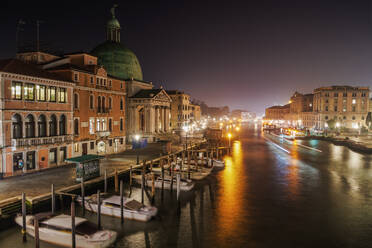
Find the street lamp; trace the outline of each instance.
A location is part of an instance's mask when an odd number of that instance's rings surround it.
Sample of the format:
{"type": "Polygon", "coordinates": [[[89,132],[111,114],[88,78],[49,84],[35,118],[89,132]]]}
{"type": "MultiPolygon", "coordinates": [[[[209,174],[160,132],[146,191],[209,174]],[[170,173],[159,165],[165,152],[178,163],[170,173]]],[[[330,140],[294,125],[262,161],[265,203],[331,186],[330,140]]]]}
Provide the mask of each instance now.
{"type": "MultiPolygon", "coordinates": [[[[140,135],[138,134],[137,133],[134,137],[136,141],[137,145],[140,139],[140,135]]],[[[139,165],[139,152],[137,147],[137,165],[139,165]]]]}
{"type": "Polygon", "coordinates": [[[231,133],[227,133],[229,134],[227,135],[229,140],[229,147],[231,147],[231,140],[232,134],[231,133]]]}
{"type": "Polygon", "coordinates": [[[184,127],[183,125],[183,129],[185,133],[186,139],[186,153],[187,151],[188,146],[187,139],[188,136],[186,135],[188,135],[189,127],[185,125],[184,127]]]}

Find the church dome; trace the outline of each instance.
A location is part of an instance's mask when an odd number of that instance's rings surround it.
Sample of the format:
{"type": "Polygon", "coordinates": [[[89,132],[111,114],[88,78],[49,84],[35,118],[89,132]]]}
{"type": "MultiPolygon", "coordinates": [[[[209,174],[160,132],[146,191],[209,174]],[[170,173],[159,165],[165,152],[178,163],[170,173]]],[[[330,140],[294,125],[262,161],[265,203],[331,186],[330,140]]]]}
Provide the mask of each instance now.
{"type": "Polygon", "coordinates": [[[124,80],[134,78],[132,79],[143,80],[142,70],[136,55],[128,48],[118,42],[107,40],[107,41],[99,45],[92,50],[91,54],[98,57],[98,64],[103,65],[106,70],[108,74],[124,80]]]}
{"type": "Polygon", "coordinates": [[[112,18],[107,22],[106,29],[106,34],[107,40],[103,43],[94,48],[90,53],[98,58],[98,64],[104,66],[108,74],[113,76],[124,80],[129,79],[143,80],[142,70],[137,57],[132,50],[121,44],[120,39],[120,29],[121,29],[119,21],[115,18],[115,11],[116,5],[111,9],[112,18]]]}

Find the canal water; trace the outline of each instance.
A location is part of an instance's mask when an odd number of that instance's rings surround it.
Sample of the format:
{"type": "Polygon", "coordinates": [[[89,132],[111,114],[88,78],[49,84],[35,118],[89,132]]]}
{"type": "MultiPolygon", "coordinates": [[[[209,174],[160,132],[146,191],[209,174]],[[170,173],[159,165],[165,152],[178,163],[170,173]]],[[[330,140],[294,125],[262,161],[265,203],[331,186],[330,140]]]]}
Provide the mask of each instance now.
{"type": "MultiPolygon", "coordinates": [[[[128,221],[121,225],[120,220],[106,216],[102,218],[103,228],[116,230],[119,234],[118,240],[113,247],[372,247],[372,185],[371,162],[372,156],[355,153],[347,148],[320,141],[304,141],[290,142],[265,134],[257,126],[246,128],[240,132],[240,140],[234,142],[231,156],[225,157],[226,168],[216,172],[204,181],[198,183],[194,191],[181,194],[181,203],[177,203],[176,192],[164,191],[163,196],[159,190],[156,196],[156,205],[159,209],[159,217],[147,223],[128,221]]],[[[0,247],[34,247],[33,239],[29,237],[26,244],[22,243],[20,229],[16,227],[0,232],[0,247]]],[[[96,222],[96,215],[88,212],[86,217],[96,222]]],[[[140,192],[137,188],[132,194],[139,200],[140,192]]],[[[41,247],[54,247],[54,246],[41,242],[41,247]]]]}

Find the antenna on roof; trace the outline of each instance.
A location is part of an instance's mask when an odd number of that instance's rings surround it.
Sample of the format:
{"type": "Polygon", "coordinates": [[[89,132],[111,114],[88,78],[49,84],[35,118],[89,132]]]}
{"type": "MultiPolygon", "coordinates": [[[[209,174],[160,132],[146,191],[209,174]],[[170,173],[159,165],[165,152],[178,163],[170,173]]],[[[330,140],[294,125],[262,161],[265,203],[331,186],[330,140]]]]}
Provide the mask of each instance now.
{"type": "Polygon", "coordinates": [[[23,25],[26,23],[21,19],[19,19],[16,26],[16,53],[18,53],[19,49],[19,45],[20,41],[19,34],[20,31],[23,31],[22,26],[23,25]]]}

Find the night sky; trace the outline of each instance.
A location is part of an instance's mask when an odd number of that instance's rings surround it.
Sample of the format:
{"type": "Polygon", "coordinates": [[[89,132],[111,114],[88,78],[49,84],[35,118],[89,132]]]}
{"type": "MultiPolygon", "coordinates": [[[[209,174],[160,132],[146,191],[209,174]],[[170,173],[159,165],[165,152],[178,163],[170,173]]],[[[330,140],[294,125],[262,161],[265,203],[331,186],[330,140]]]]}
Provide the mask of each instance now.
{"type": "MultiPolygon", "coordinates": [[[[316,87],[334,84],[369,86],[372,78],[372,44],[371,5],[370,1],[231,1],[137,1],[118,1],[117,17],[122,27],[122,42],[136,53],[142,66],[145,80],[154,82],[158,86],[162,85],[167,89],[180,89],[190,93],[192,97],[204,101],[211,106],[229,105],[231,109],[240,108],[263,114],[265,107],[275,104],[284,104],[295,90],[309,94],[316,87]]],[[[115,1],[51,1],[47,2],[15,1],[2,1],[0,20],[0,58],[15,57],[16,22],[20,17],[26,22],[24,36],[36,37],[36,20],[42,20],[40,35],[42,40],[62,49],[66,52],[89,51],[97,45],[105,40],[105,24],[110,16],[110,8],[115,1]]]]}

